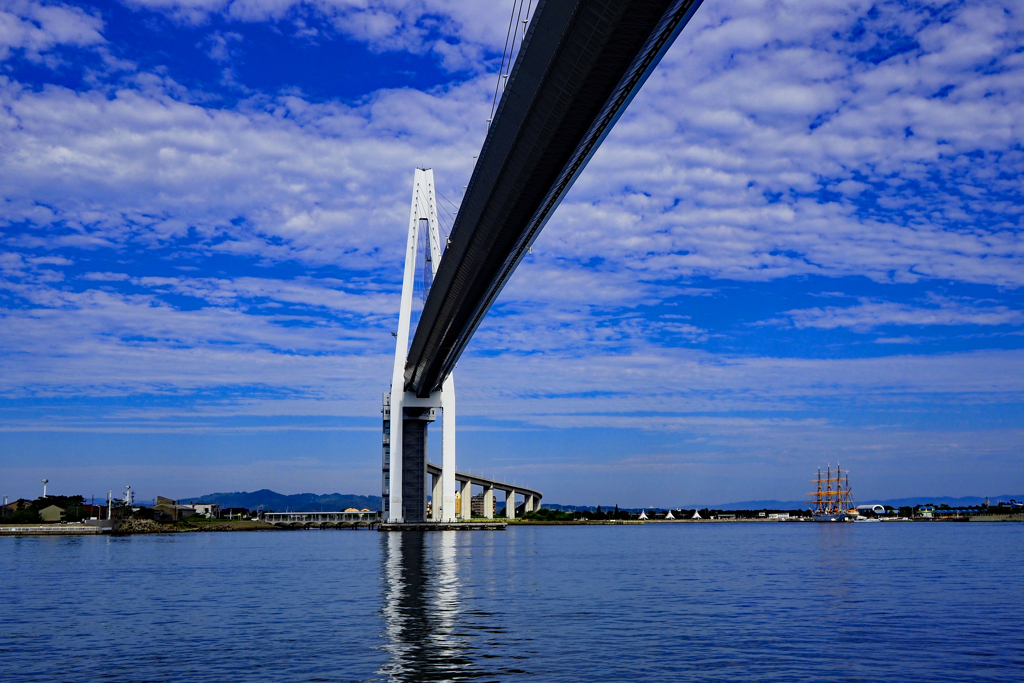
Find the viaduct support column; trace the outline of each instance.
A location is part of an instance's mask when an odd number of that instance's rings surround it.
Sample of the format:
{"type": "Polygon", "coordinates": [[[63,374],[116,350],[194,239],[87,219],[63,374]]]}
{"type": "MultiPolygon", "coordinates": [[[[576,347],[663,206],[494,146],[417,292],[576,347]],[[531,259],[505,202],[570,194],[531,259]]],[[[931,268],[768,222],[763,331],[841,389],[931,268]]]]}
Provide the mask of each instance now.
{"type": "Polygon", "coordinates": [[[484,517],[488,519],[494,519],[494,488],[486,485],[484,488],[484,517]]]}
{"type": "Polygon", "coordinates": [[[441,487],[443,476],[439,477],[435,475],[431,475],[432,482],[431,493],[432,498],[431,511],[431,521],[439,521],[442,517],[442,510],[441,506],[442,496],[441,487]]]}
{"type": "Polygon", "coordinates": [[[506,510],[505,514],[507,519],[515,519],[516,509],[516,493],[514,489],[506,493],[506,510]]]}
{"type": "Polygon", "coordinates": [[[460,515],[463,520],[470,520],[472,515],[471,508],[472,499],[471,490],[472,487],[470,481],[460,482],[461,486],[461,491],[460,495],[461,499],[461,506],[460,515]]]}

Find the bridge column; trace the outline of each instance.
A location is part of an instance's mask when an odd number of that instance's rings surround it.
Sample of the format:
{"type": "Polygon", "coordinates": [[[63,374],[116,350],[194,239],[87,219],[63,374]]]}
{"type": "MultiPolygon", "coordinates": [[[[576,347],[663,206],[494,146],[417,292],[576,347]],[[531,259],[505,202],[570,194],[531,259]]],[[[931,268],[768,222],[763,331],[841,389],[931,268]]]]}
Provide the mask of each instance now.
{"type": "Polygon", "coordinates": [[[525,497],[524,512],[527,513],[535,511],[534,504],[534,500],[535,500],[533,495],[527,495],[525,497]]]}
{"type": "MultiPolygon", "coordinates": [[[[427,430],[429,409],[413,408],[404,408],[406,414],[402,422],[402,453],[400,502],[401,522],[424,522],[426,517],[427,485],[426,457],[427,447],[427,430]]],[[[393,414],[392,424],[396,423],[393,406],[393,414]]],[[[394,472],[391,479],[394,483],[394,472]]]]}
{"type": "Polygon", "coordinates": [[[516,493],[514,489],[506,492],[506,510],[505,514],[507,519],[515,519],[516,509],[516,493]]]}
{"type": "Polygon", "coordinates": [[[471,509],[472,499],[471,490],[472,486],[470,481],[464,481],[459,483],[461,484],[461,508],[460,512],[462,520],[470,520],[472,515],[471,509]]]}
{"type": "Polygon", "coordinates": [[[488,519],[494,519],[494,487],[485,484],[484,489],[484,517],[488,519]]]}
{"type": "Polygon", "coordinates": [[[432,511],[431,518],[432,521],[439,521],[442,517],[442,511],[441,507],[442,499],[442,482],[443,478],[432,474],[430,475],[432,482],[431,490],[432,500],[431,507],[432,511]]]}
{"type": "Polygon", "coordinates": [[[453,377],[450,373],[442,385],[441,395],[442,409],[442,482],[440,494],[435,500],[435,508],[439,502],[442,515],[435,518],[447,522],[452,522],[456,521],[455,502],[456,482],[455,478],[456,466],[456,451],[455,447],[456,431],[456,415],[454,382],[453,377]]]}
{"type": "Polygon", "coordinates": [[[389,518],[390,522],[422,521],[424,514],[420,501],[405,501],[405,496],[411,486],[413,492],[422,488],[425,483],[422,478],[409,483],[406,475],[409,468],[406,460],[409,452],[408,439],[423,441],[425,433],[406,433],[411,421],[405,419],[404,406],[404,375],[407,358],[414,284],[417,268],[417,254],[420,222],[430,223],[425,211],[428,195],[433,193],[433,172],[417,168],[414,175],[414,187],[412,193],[401,297],[391,389],[389,518]],[[419,514],[409,519],[406,512],[410,510],[410,503],[413,511],[420,509],[419,514]]]}

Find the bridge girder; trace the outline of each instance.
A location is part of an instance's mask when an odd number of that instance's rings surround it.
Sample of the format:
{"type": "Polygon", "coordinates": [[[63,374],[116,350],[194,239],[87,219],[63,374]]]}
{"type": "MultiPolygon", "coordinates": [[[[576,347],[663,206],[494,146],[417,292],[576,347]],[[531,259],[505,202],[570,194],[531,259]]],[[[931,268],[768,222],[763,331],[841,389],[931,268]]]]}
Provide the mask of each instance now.
{"type": "Polygon", "coordinates": [[[540,0],[479,156],[412,341],[404,373],[405,389],[423,398],[438,388],[452,370],[479,324],[566,193],[637,92],[698,7],[702,0],[540,0]]]}

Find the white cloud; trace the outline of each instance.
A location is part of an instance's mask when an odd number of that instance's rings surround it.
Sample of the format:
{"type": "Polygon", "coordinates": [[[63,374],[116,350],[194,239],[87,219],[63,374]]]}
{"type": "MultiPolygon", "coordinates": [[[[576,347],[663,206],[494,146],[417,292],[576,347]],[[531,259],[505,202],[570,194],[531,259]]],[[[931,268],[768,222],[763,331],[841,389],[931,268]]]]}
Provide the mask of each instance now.
{"type": "Polygon", "coordinates": [[[346,326],[315,316],[271,312],[254,316],[224,305],[190,310],[175,309],[149,294],[125,295],[96,290],[76,293],[42,287],[22,288],[17,293],[31,303],[28,308],[0,309],[0,320],[5,331],[0,342],[1,391],[7,396],[44,395],[114,395],[138,393],[175,393],[222,387],[271,387],[276,391],[338,394],[332,385],[347,387],[356,379],[361,386],[387,369],[382,347],[390,337],[381,326],[346,326]]]}
{"type": "Polygon", "coordinates": [[[315,105],[294,97],[248,101],[234,111],[209,109],[173,97],[174,83],[140,76],[137,88],[124,88],[111,95],[98,91],[76,92],[56,87],[37,92],[12,82],[0,83],[2,162],[8,172],[2,218],[11,223],[26,221],[39,228],[9,237],[24,246],[91,249],[160,246],[193,236],[201,239],[201,251],[256,255],[275,261],[294,259],[368,269],[394,263],[400,256],[410,168],[435,162],[442,191],[452,198],[484,131],[473,132],[472,123],[485,117],[486,84],[480,80],[432,94],[406,90],[382,92],[364,104],[352,107],[334,103],[315,105]]]}
{"type": "Polygon", "coordinates": [[[235,52],[235,44],[245,40],[241,34],[234,32],[229,32],[216,31],[209,35],[206,42],[207,46],[207,53],[210,58],[217,62],[229,62],[235,52]]]}
{"type": "Polygon", "coordinates": [[[125,281],[131,278],[128,275],[123,273],[103,272],[90,272],[85,274],[81,277],[86,280],[95,281],[105,281],[110,282],[125,281]]]}
{"type": "Polygon", "coordinates": [[[308,14],[326,22],[343,35],[366,43],[371,49],[379,51],[406,51],[416,54],[432,53],[438,57],[444,67],[453,70],[480,69],[484,51],[501,51],[506,37],[511,2],[465,2],[461,0],[314,0],[305,2],[293,0],[129,0],[130,6],[161,12],[187,23],[200,25],[216,15],[235,22],[265,22],[292,20],[302,37],[311,34],[301,16],[308,14]]]}
{"type": "Polygon", "coordinates": [[[900,337],[881,337],[874,340],[874,343],[879,344],[914,344],[919,343],[920,340],[909,336],[902,336],[900,337]]]}
{"type": "Polygon", "coordinates": [[[382,292],[373,287],[367,288],[355,283],[347,283],[326,278],[299,278],[287,281],[264,278],[242,277],[233,279],[144,277],[132,279],[133,283],[160,292],[171,292],[204,300],[214,305],[233,304],[241,300],[264,299],[279,302],[328,309],[335,313],[356,313],[367,318],[361,322],[367,322],[377,314],[384,313],[385,318],[395,317],[398,305],[398,295],[388,292],[382,292]]]}
{"type": "Polygon", "coordinates": [[[0,61],[7,59],[13,50],[23,50],[27,58],[38,62],[45,53],[58,46],[84,47],[101,45],[106,42],[102,35],[103,23],[100,18],[71,5],[38,3],[27,0],[3,0],[0,4],[0,61]]]}
{"type": "MultiPolygon", "coordinates": [[[[848,328],[863,332],[885,325],[908,326],[929,326],[972,325],[991,326],[1024,324],[1024,311],[1016,310],[1003,305],[978,305],[962,301],[933,297],[930,306],[918,306],[861,298],[859,305],[843,307],[835,306],[785,311],[785,317],[768,322],[776,324],[787,324],[799,329],[813,328],[820,329],[848,328]]],[[[887,343],[895,343],[893,339],[887,343]]]]}

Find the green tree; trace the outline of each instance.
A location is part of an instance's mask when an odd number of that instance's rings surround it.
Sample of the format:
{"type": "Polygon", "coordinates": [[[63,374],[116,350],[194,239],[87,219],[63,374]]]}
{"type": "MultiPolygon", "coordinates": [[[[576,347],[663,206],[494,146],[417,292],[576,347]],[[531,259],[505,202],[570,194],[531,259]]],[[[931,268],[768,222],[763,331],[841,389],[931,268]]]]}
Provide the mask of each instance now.
{"type": "Polygon", "coordinates": [[[3,523],[14,524],[26,524],[39,523],[42,521],[37,511],[30,507],[17,510],[8,515],[3,518],[3,523]]]}
{"type": "Polygon", "coordinates": [[[61,517],[62,521],[76,522],[88,517],[84,507],[84,497],[79,495],[73,496],[65,496],[49,495],[47,496],[38,498],[32,502],[29,509],[35,512],[36,518],[40,520],[38,513],[42,510],[52,505],[60,508],[64,510],[61,517]]]}

